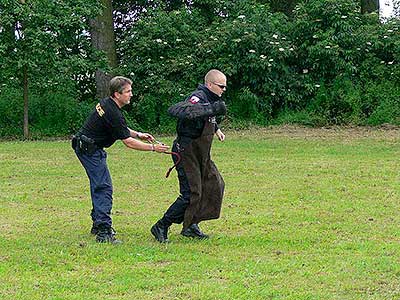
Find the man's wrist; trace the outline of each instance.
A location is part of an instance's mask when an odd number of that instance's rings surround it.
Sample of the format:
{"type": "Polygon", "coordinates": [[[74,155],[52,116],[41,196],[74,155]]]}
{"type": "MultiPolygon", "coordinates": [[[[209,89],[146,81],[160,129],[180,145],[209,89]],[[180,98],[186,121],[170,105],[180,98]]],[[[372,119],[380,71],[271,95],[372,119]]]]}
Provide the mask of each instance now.
{"type": "Polygon", "coordinates": [[[151,151],[153,151],[154,153],[155,149],[155,145],[153,144],[151,144],[151,151]]]}
{"type": "Polygon", "coordinates": [[[141,138],[139,137],[143,134],[140,132],[136,132],[136,138],[141,138]]]}

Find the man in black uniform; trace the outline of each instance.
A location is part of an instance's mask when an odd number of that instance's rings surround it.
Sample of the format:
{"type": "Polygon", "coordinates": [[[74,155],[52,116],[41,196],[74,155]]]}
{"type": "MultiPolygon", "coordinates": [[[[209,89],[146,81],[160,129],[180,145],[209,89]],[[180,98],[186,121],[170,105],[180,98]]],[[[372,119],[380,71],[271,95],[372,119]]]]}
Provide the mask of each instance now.
{"type": "Polygon", "coordinates": [[[124,77],[119,76],[111,79],[110,84],[110,97],[101,100],[96,106],[94,110],[89,116],[83,126],[76,135],[72,138],[72,146],[78,158],[85,169],[90,182],[90,189],[92,201],[92,207],[91,216],[93,223],[91,233],[95,234],[97,242],[119,243],[115,238],[115,232],[112,228],[111,210],[112,208],[112,195],[113,191],[111,178],[106,162],[107,154],[103,148],[107,148],[114,144],[116,140],[120,139],[127,147],[138,150],[164,152],[168,150],[169,146],[142,142],[136,139],[153,142],[154,138],[151,134],[138,132],[128,128],[124,117],[120,109],[125,105],[130,103],[132,95],[132,91],[131,87],[132,81],[124,77]]]}
{"type": "MultiPolygon", "coordinates": [[[[178,118],[177,127],[177,137],[173,144],[172,151],[180,153],[182,161],[176,166],[179,182],[180,194],[176,200],[168,209],[160,220],[152,226],[151,231],[156,240],[162,243],[168,242],[168,230],[172,223],[183,223],[182,236],[201,239],[209,238],[200,229],[198,225],[200,221],[219,218],[224,190],[224,182],[218,170],[210,157],[210,150],[214,134],[216,134],[220,141],[224,141],[225,136],[218,127],[215,116],[226,114],[226,107],[221,97],[226,88],[226,76],[218,70],[211,70],[206,74],[204,85],[200,85],[187,99],[169,108],[168,113],[178,118]]],[[[172,157],[176,164],[176,156],[172,157]]]]}

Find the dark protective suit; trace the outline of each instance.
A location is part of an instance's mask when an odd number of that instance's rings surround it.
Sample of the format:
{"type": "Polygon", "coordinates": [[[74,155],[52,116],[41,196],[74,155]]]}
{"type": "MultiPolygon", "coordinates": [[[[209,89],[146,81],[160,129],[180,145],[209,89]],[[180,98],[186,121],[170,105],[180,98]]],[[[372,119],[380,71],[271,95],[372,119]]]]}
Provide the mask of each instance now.
{"type": "Polygon", "coordinates": [[[191,225],[199,223],[200,221],[219,218],[220,214],[225,184],[222,177],[210,156],[210,152],[214,134],[217,129],[216,116],[226,114],[226,108],[225,104],[218,95],[214,94],[203,85],[200,85],[196,91],[185,100],[171,107],[168,111],[171,115],[178,118],[177,130],[178,138],[174,141],[172,150],[180,153],[182,159],[177,168],[178,176],[180,187],[180,195],[165,213],[161,221],[165,226],[169,226],[173,223],[181,223],[183,220],[183,228],[185,229],[191,225]]]}

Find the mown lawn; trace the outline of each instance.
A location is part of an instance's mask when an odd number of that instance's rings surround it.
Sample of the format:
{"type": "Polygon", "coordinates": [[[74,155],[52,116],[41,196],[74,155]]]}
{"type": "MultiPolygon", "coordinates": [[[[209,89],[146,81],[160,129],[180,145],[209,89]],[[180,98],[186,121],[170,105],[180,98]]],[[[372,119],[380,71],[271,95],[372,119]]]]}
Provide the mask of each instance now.
{"type": "MultiPolygon", "coordinates": [[[[148,230],[177,196],[177,181],[174,175],[165,180],[165,172],[171,164],[170,157],[161,154],[128,150],[120,142],[109,149],[108,161],[114,184],[113,222],[119,237],[124,243],[118,246],[97,244],[89,233],[91,223],[89,215],[90,205],[87,177],[67,141],[29,142],[0,142],[0,299],[220,299],[400,299],[400,221],[399,152],[400,130],[346,129],[310,129],[283,127],[250,131],[228,132],[226,143],[214,142],[212,155],[227,184],[221,219],[201,223],[202,229],[212,237],[206,241],[193,241],[180,236],[180,225],[173,225],[170,234],[171,244],[163,245],[156,243],[148,230]]],[[[171,145],[173,137],[163,137],[163,141],[171,145]]]]}

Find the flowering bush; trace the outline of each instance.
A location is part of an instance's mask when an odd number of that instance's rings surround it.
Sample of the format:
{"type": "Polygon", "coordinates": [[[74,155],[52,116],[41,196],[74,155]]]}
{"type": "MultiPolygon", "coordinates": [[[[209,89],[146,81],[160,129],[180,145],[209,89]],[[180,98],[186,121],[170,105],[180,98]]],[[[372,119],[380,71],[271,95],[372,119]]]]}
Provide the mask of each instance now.
{"type": "Polygon", "coordinates": [[[182,8],[168,13],[160,6],[135,24],[124,39],[121,49],[124,73],[135,78],[134,91],[138,106],[131,112],[139,122],[153,127],[171,127],[173,122],[164,115],[169,105],[180,100],[202,82],[204,74],[211,68],[218,68],[228,76],[228,90],[226,94],[231,122],[247,120],[259,124],[270,124],[278,115],[283,121],[282,112],[308,111],[310,115],[318,116],[319,123],[364,123],[377,106],[366,105],[362,103],[367,91],[363,83],[387,80],[399,82],[399,55],[398,20],[380,25],[376,15],[362,15],[354,0],[309,0],[296,7],[293,20],[289,20],[282,14],[271,13],[268,6],[252,1],[216,1],[211,4],[205,0],[201,9],[195,6],[182,8]]]}

